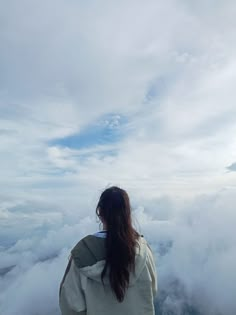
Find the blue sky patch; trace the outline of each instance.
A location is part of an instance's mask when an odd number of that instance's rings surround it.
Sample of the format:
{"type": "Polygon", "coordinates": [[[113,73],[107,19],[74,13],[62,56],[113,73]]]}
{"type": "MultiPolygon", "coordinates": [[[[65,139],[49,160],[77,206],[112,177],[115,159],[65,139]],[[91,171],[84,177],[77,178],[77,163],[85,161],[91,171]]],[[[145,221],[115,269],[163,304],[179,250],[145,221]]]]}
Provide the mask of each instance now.
{"type": "Polygon", "coordinates": [[[69,136],[64,138],[55,139],[49,143],[52,146],[58,146],[67,147],[73,149],[77,149],[88,148],[99,145],[111,144],[119,141],[123,136],[123,132],[124,126],[127,121],[126,118],[118,114],[110,114],[104,116],[93,124],[89,125],[78,133],[69,136]]]}
{"type": "Polygon", "coordinates": [[[166,89],[166,84],[165,79],[161,77],[162,78],[158,78],[152,81],[147,88],[147,90],[144,101],[145,103],[154,101],[154,100],[158,99],[162,96],[166,89]]]}
{"type": "Polygon", "coordinates": [[[228,170],[232,172],[232,171],[235,172],[236,172],[236,162],[232,163],[230,166],[226,167],[228,170]]]}

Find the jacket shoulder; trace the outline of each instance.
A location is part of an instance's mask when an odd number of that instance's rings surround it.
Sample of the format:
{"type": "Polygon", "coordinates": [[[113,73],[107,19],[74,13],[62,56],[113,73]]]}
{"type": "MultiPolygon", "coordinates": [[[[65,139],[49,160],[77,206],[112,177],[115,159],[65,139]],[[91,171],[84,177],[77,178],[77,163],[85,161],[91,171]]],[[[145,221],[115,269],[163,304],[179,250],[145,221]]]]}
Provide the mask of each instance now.
{"type": "Polygon", "coordinates": [[[71,255],[74,261],[76,266],[79,268],[81,268],[94,265],[95,264],[100,260],[104,260],[106,256],[105,253],[106,253],[105,248],[105,239],[96,237],[97,236],[92,235],[88,235],[79,241],[74,247],[71,251],[71,255]]]}

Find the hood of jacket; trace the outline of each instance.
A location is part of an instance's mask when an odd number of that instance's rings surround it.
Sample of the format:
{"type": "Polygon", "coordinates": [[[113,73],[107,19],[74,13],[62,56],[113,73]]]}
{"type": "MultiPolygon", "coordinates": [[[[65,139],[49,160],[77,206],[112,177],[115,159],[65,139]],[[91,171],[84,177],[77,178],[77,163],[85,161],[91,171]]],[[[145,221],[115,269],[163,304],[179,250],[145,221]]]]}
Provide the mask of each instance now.
{"type": "MultiPolygon", "coordinates": [[[[76,266],[79,268],[81,273],[88,278],[92,279],[99,282],[102,282],[101,278],[101,274],[105,264],[105,238],[100,238],[93,235],[89,235],[84,238],[72,249],[71,254],[76,266]]],[[[130,275],[129,285],[131,286],[137,281],[141,274],[145,266],[147,257],[147,242],[143,237],[139,237],[138,242],[138,246],[136,247],[135,266],[135,272],[131,272],[130,275]]],[[[110,283],[108,277],[109,267],[108,270],[103,280],[105,285],[110,283]]]]}

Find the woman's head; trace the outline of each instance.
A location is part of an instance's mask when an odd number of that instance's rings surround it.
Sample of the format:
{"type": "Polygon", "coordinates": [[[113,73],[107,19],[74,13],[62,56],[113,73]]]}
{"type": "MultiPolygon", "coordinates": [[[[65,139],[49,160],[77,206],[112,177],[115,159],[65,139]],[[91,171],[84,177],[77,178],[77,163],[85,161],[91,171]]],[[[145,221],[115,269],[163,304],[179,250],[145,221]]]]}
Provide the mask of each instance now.
{"type": "Polygon", "coordinates": [[[126,191],[118,187],[114,186],[107,189],[101,194],[96,210],[98,216],[106,227],[107,231],[113,228],[117,229],[119,226],[121,230],[131,227],[131,209],[130,204],[129,197],[126,191]]]}
{"type": "Polygon", "coordinates": [[[97,206],[96,211],[97,214],[105,225],[107,230],[106,245],[106,262],[101,277],[103,279],[109,267],[109,278],[111,287],[117,298],[120,302],[124,299],[124,295],[129,283],[129,275],[131,271],[134,271],[135,267],[135,247],[137,244],[137,240],[139,235],[132,226],[130,201],[126,191],[118,187],[113,186],[107,189],[102,193],[97,206]]]}

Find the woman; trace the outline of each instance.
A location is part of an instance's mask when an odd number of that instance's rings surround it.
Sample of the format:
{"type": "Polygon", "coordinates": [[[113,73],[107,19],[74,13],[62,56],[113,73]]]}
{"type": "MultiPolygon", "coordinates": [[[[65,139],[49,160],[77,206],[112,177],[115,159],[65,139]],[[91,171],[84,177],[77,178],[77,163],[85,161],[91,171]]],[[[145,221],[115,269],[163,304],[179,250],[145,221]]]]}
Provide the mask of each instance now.
{"type": "Polygon", "coordinates": [[[84,237],[72,250],[70,259],[60,286],[59,302],[62,315],[154,315],[154,304],[153,302],[157,292],[157,279],[154,259],[151,250],[143,236],[140,236],[132,226],[131,217],[131,209],[128,194],[124,190],[117,187],[110,187],[102,193],[95,212],[103,223],[103,231],[84,237]]]}

